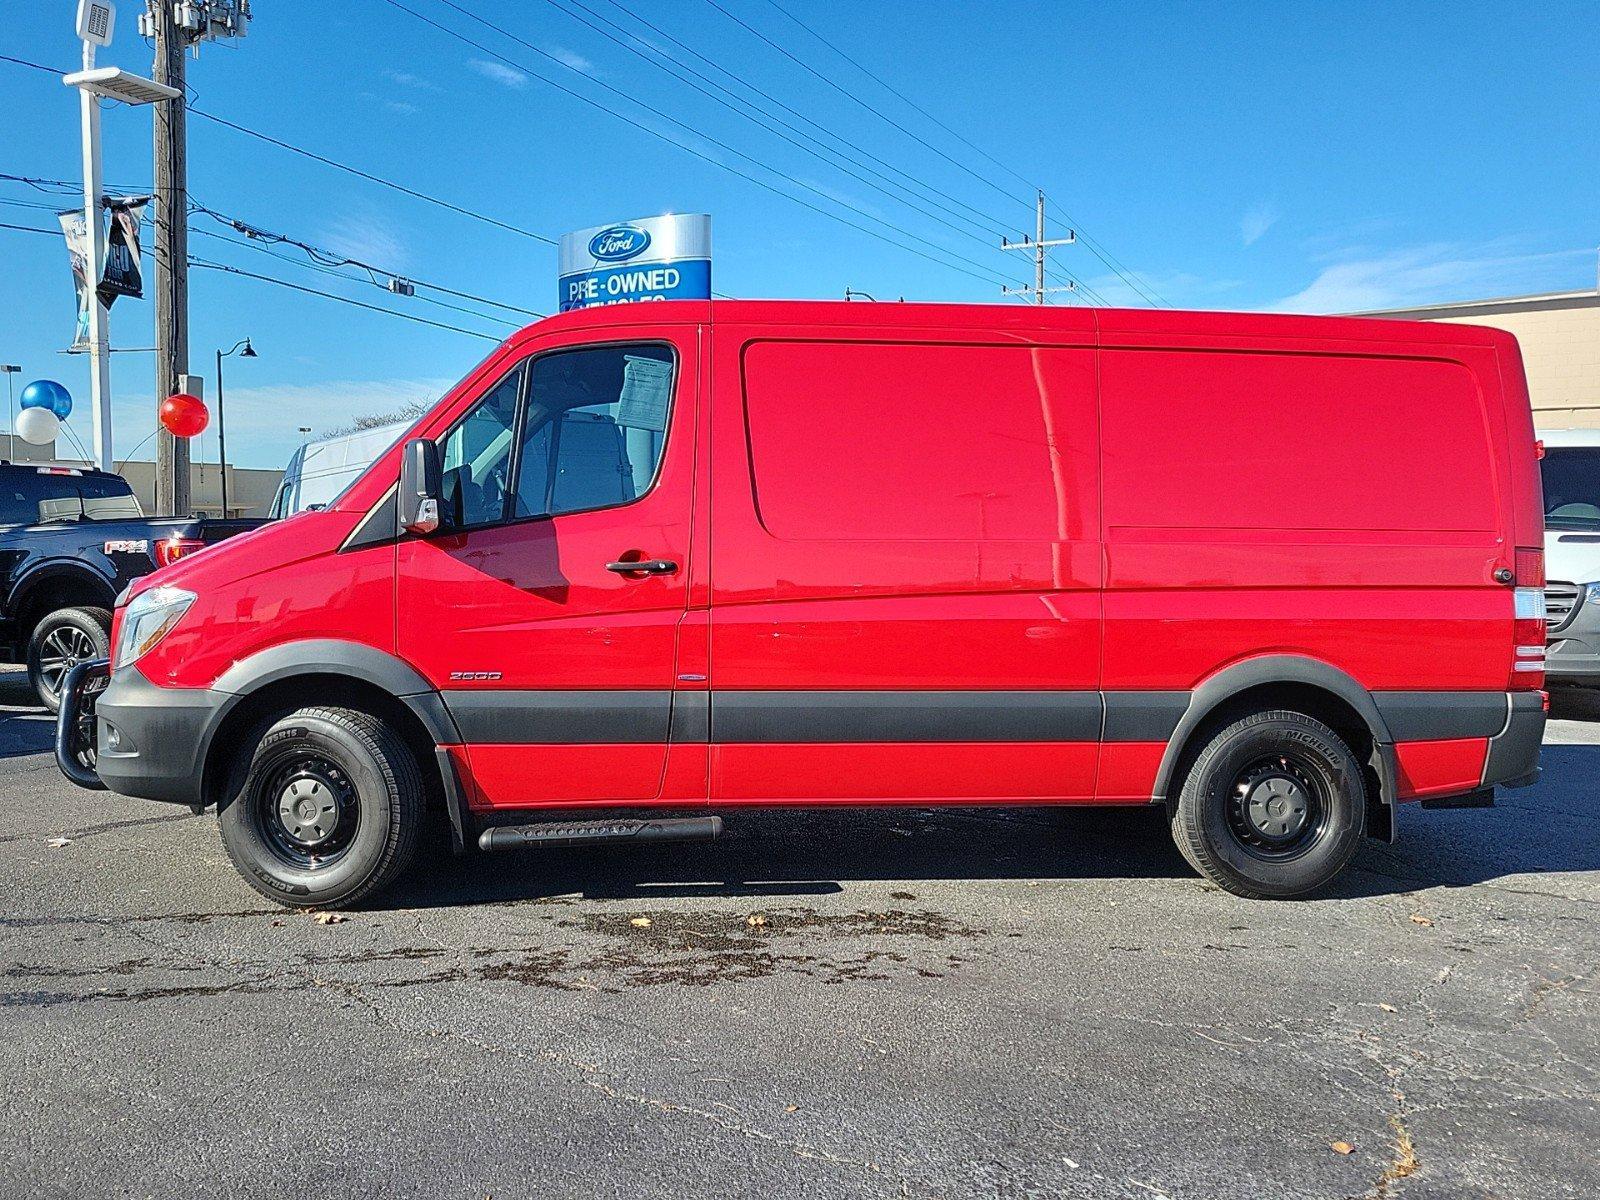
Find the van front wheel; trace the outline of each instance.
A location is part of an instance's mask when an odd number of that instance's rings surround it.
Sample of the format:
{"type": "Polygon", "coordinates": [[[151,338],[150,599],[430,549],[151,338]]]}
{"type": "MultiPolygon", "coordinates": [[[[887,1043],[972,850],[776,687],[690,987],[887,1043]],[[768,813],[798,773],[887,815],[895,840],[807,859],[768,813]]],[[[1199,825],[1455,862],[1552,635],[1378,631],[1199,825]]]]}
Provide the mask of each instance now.
{"type": "Polygon", "coordinates": [[[1365,833],[1366,783],[1362,766],[1349,746],[1328,725],[1302,713],[1279,710],[1256,713],[1227,725],[1206,743],[1186,775],[1172,812],[1171,829],[1180,851],[1195,869],[1229,892],[1249,898],[1288,898],[1311,892],[1329,883],[1350,862],[1365,833]]]}
{"type": "Polygon", "coordinates": [[[351,905],[395,880],[415,857],[424,805],[422,780],[415,757],[394,730],[374,716],[347,708],[309,707],[274,721],[261,735],[247,761],[237,764],[219,815],[222,839],[231,859],[246,881],[267,897],[292,907],[338,907],[351,905]]]}

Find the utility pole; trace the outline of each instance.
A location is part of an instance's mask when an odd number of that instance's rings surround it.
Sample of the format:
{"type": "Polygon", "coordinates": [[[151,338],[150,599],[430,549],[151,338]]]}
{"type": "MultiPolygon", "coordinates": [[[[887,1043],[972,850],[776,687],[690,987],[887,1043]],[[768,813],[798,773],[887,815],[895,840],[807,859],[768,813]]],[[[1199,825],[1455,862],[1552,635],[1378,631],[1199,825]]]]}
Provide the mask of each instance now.
{"type": "MultiPolygon", "coordinates": [[[[179,390],[178,377],[188,373],[186,166],[186,101],[158,107],[154,132],[154,226],[153,249],[155,292],[155,387],[157,404],[179,390]]],[[[156,433],[155,503],[158,516],[187,515],[190,508],[190,458],[188,440],[176,438],[158,423],[156,433]]],[[[149,0],[148,14],[154,39],[154,81],[185,92],[187,35],[177,24],[178,6],[166,0],[149,0]]]]}
{"type": "MultiPolygon", "coordinates": [[[[186,100],[158,108],[155,122],[154,143],[155,226],[154,237],[156,404],[180,390],[180,380],[188,374],[188,308],[186,100]]],[[[154,40],[154,80],[185,93],[186,53],[190,47],[214,38],[244,36],[250,17],[249,0],[146,0],[147,10],[141,20],[141,31],[154,40]]],[[[157,422],[155,506],[159,515],[186,515],[190,508],[190,451],[187,439],[176,438],[157,422]]]]}
{"type": "Polygon", "coordinates": [[[1076,290],[1076,283],[1047,287],[1045,283],[1045,271],[1046,251],[1051,248],[1075,243],[1075,231],[1069,230],[1066,237],[1047,240],[1045,236],[1045,216],[1046,202],[1045,195],[1042,190],[1037,193],[1036,222],[1036,235],[1031,239],[1025,235],[1020,242],[1012,242],[1002,237],[1001,250],[1024,250],[1033,252],[1035,269],[1035,281],[1033,286],[1014,288],[1002,286],[1002,295],[1032,295],[1035,303],[1041,305],[1045,304],[1047,294],[1053,292],[1070,292],[1076,290]]]}

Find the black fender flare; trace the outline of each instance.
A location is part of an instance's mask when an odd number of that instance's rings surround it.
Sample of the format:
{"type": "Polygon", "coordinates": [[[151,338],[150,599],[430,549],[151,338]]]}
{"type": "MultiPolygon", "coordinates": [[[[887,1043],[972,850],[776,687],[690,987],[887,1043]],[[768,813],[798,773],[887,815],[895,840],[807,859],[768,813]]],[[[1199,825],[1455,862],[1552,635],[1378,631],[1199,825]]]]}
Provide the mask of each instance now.
{"type": "Polygon", "coordinates": [[[1299,655],[1264,655],[1237,662],[1211,675],[1190,693],[1189,704],[1170,737],[1159,766],[1152,801],[1165,804],[1179,760],[1196,730],[1223,702],[1253,687],[1286,683],[1314,686],[1347,702],[1366,724],[1376,747],[1376,769],[1380,784],[1378,800],[1388,814],[1388,827],[1369,830],[1370,835],[1394,841],[1394,802],[1396,795],[1396,762],[1393,739],[1372,694],[1349,674],[1321,660],[1299,655]]]}
{"type": "Polygon", "coordinates": [[[88,585],[105,596],[105,607],[111,607],[115,599],[115,590],[112,583],[92,567],[77,559],[65,558],[44,559],[31,565],[14,581],[11,589],[7,615],[14,620],[25,612],[34,595],[41,589],[59,581],[65,581],[75,585],[88,585]]]}
{"type": "Polygon", "coordinates": [[[394,655],[365,644],[337,639],[308,639],[279,644],[233,663],[212,685],[212,690],[227,696],[202,750],[202,762],[209,757],[211,734],[240,702],[253,693],[276,682],[304,676],[334,674],[369,682],[394,697],[413,713],[433,740],[456,850],[462,850],[468,816],[461,784],[445,746],[462,744],[462,737],[439,692],[415,668],[394,655]]]}
{"type": "Polygon", "coordinates": [[[234,663],[211,685],[213,690],[241,698],[275,682],[304,675],[331,674],[347,676],[369,682],[392,695],[413,711],[436,744],[460,744],[461,736],[439,693],[414,667],[393,655],[366,644],[336,639],[308,639],[278,644],[234,663]]]}

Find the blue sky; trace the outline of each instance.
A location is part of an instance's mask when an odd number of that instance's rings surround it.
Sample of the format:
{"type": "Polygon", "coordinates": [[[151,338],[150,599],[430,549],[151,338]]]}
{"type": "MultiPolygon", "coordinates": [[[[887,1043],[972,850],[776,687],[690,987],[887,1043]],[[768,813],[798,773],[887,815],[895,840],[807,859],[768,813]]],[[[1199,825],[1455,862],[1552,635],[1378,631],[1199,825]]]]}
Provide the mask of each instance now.
{"type": "MultiPolygon", "coordinates": [[[[1428,301],[1595,287],[1600,224],[1599,15],[1593,5],[1432,5],[1257,3],[1158,5],[780,0],[785,9],[995,161],[896,97],[763,0],[537,0],[474,8],[533,48],[474,22],[442,0],[400,2],[479,44],[471,47],[382,0],[317,5],[259,0],[247,40],[205,48],[189,72],[194,106],[540,236],[668,210],[713,214],[716,290],[740,296],[839,297],[847,285],[883,298],[999,302],[997,274],[1023,283],[1028,264],[995,248],[996,234],[1031,232],[1031,182],[1149,290],[1178,307],[1344,311],[1428,301]],[[578,17],[637,47],[633,33],[844,154],[825,163],[658,70],[578,17]],[[876,238],[737,176],[730,167],[890,240],[876,238]],[[757,96],[667,39],[669,35],[766,95],[757,96]],[[630,115],[632,125],[555,88],[553,83],[630,115]],[[767,36],[817,75],[760,40],[733,17],[767,36]],[[934,263],[891,241],[964,262],[934,263]],[[911,197],[881,184],[914,179],[911,197]]],[[[262,357],[228,367],[230,457],[242,465],[281,466],[306,424],[320,431],[439,392],[493,344],[214,271],[195,270],[191,284],[191,368],[211,376],[213,350],[250,334],[262,357]]],[[[192,117],[189,176],[194,199],[229,216],[416,278],[540,312],[555,307],[555,247],[430,205],[192,117]]],[[[71,281],[61,240],[0,229],[0,359],[65,383],[80,403],[72,423],[87,442],[87,364],[57,353],[71,337],[71,281]]],[[[79,180],[76,97],[51,77],[0,62],[0,172],[79,180]]],[[[511,327],[310,270],[291,247],[280,261],[247,246],[193,235],[192,255],[498,336],[511,327]]],[[[70,69],[78,59],[69,0],[49,0],[0,15],[0,52],[70,69]]],[[[149,111],[111,108],[104,113],[106,177],[115,184],[149,184],[149,111]]],[[[115,357],[116,446],[126,456],[154,427],[149,355],[115,357]]],[[[1143,302],[1082,243],[1056,252],[1052,263],[1113,303],[1143,302]]],[[[0,222],[54,228],[50,195],[0,180],[0,222]]],[[[100,61],[148,73],[151,55],[135,32],[136,0],[119,0],[119,39],[100,61]]],[[[112,313],[115,345],[150,346],[151,303],[121,300],[112,313]]],[[[197,215],[191,228],[226,235],[226,227],[197,215]]]]}

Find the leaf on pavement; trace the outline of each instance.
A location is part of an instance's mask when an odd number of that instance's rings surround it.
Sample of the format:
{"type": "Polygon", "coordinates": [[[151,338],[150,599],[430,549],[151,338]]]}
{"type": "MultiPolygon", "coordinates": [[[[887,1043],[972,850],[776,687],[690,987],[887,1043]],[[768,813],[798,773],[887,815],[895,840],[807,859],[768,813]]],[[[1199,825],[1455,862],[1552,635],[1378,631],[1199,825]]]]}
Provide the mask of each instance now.
{"type": "Polygon", "coordinates": [[[48,840],[47,844],[50,848],[57,849],[63,848],[70,844],[72,839],[62,836],[58,836],[48,840]]]}
{"type": "Polygon", "coordinates": [[[746,920],[747,925],[751,927],[764,927],[767,923],[767,917],[761,913],[753,913],[748,916],[746,920]]]}
{"type": "Polygon", "coordinates": [[[1431,927],[1434,923],[1432,919],[1419,914],[1413,914],[1410,918],[1411,922],[1420,926],[1431,927]]]}
{"type": "Polygon", "coordinates": [[[1342,1140],[1330,1142],[1330,1148],[1335,1152],[1342,1155],[1348,1155],[1353,1153],[1354,1147],[1351,1143],[1342,1140]]]}
{"type": "Polygon", "coordinates": [[[341,913],[323,911],[315,914],[314,919],[318,924],[325,925],[331,925],[343,923],[349,919],[341,913]]]}
{"type": "Polygon", "coordinates": [[[633,927],[647,928],[651,926],[652,922],[651,918],[642,916],[631,918],[630,923],[633,927]]]}

